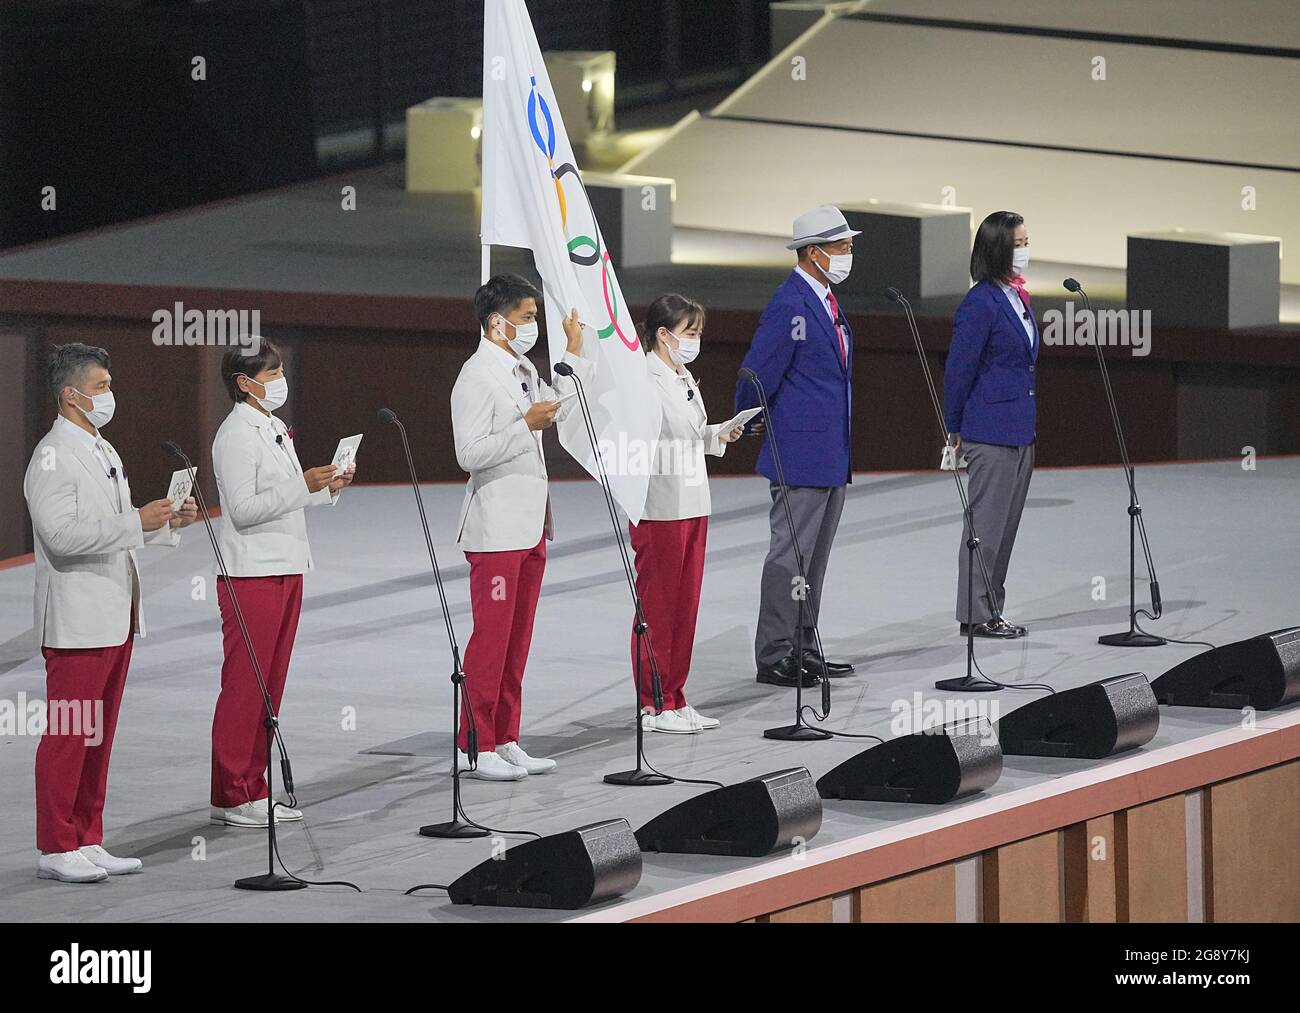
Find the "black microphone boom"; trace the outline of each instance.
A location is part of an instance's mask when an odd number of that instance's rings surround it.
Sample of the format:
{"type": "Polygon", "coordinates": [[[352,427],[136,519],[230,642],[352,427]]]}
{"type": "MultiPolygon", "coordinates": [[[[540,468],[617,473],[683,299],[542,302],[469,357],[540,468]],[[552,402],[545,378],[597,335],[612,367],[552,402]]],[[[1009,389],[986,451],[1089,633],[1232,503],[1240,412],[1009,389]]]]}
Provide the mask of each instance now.
{"type": "MultiPolygon", "coordinates": [[[[312,884],[291,874],[282,875],[275,872],[275,864],[279,856],[275,828],[275,809],[279,805],[274,798],[273,781],[272,746],[278,747],[283,784],[291,805],[297,803],[291,765],[274,706],[269,693],[234,586],[229,575],[211,520],[205,497],[197,481],[193,463],[175,441],[166,441],[161,445],[164,452],[180,461],[188,473],[195,498],[214,554],[219,580],[223,581],[262,698],[268,755],[267,772],[268,791],[267,808],[268,873],[261,875],[241,878],[234,884],[237,888],[259,891],[281,891],[302,889],[312,884]]],[[[315,885],[346,885],[360,892],[360,888],[350,883],[320,883],[315,885]]]]}
{"type": "MultiPolygon", "coordinates": [[[[966,676],[940,680],[935,683],[937,689],[956,691],[991,691],[1008,687],[981,674],[982,679],[976,679],[972,672],[979,669],[974,659],[973,585],[975,566],[977,562],[986,591],[990,610],[995,618],[1000,618],[1000,612],[982,552],[965,486],[962,482],[956,460],[953,460],[953,475],[961,505],[967,538],[965,543],[968,555],[966,599],[967,603],[967,624],[966,676]]],[[[888,287],[886,293],[890,299],[901,305],[920,361],[927,389],[942,439],[947,443],[947,429],[942,405],[910,303],[896,287],[888,287]]]]}
{"type": "Polygon", "coordinates": [[[635,585],[634,569],[620,524],[608,476],[604,466],[582,379],[569,363],[561,361],[553,364],[553,372],[560,376],[572,378],[576,388],[581,413],[592,451],[598,482],[601,487],[634,608],[636,645],[634,689],[636,693],[636,767],[604,776],[604,782],[621,786],[659,786],[672,783],[675,779],[654,770],[646,759],[644,749],[644,731],[641,709],[642,672],[641,667],[643,654],[648,660],[651,680],[651,694],[656,711],[662,711],[664,702],[660,673],[641,599],[635,585]]]}
{"type": "MultiPolygon", "coordinates": [[[[422,836],[446,839],[458,839],[488,836],[491,831],[470,819],[465,812],[461,800],[458,750],[461,710],[460,699],[465,676],[446,594],[427,520],[405,428],[397,414],[389,408],[381,408],[377,414],[380,421],[395,425],[399,430],[424,536],[446,629],[452,664],[453,706],[452,763],[453,798],[452,817],[448,822],[421,826],[419,832],[422,836]]],[[[471,769],[476,766],[478,753],[476,718],[466,692],[465,712],[467,720],[467,755],[471,769]]]]}
{"type": "MultiPolygon", "coordinates": [[[[1140,614],[1155,621],[1162,616],[1162,606],[1159,585],[1145,527],[1142,509],[1136,491],[1134,470],[1128,453],[1125,436],[1101,343],[1101,334],[1094,327],[1094,342],[1106,400],[1130,494],[1128,509],[1130,524],[1130,630],[1121,633],[1104,635],[1098,638],[1099,643],[1110,646],[1137,647],[1159,646],[1167,643],[1165,639],[1139,629],[1136,617],[1140,614]],[[1148,572],[1152,609],[1150,613],[1136,608],[1136,545],[1139,538],[1148,572]]],[[[1081,285],[1074,277],[1063,280],[1064,289],[1082,296],[1087,313],[1092,316],[1089,297],[1081,285]]]]}
{"type": "MultiPolygon", "coordinates": [[[[763,411],[765,437],[771,446],[778,487],[782,492],[781,499],[800,581],[800,593],[797,597],[797,625],[795,633],[796,681],[796,707],[795,722],[790,725],[764,729],[764,737],[784,741],[817,741],[833,738],[832,732],[806,724],[803,717],[804,642],[803,635],[807,594],[811,592],[803,554],[799,543],[781,461],[778,442],[772,424],[770,405],[761,379],[753,369],[742,366],[738,375],[754,387],[763,411]]],[[[829,679],[824,670],[821,679],[822,713],[816,717],[824,722],[831,710],[829,679]]],[[[812,623],[816,650],[825,665],[825,655],[817,622],[812,623]]]]}

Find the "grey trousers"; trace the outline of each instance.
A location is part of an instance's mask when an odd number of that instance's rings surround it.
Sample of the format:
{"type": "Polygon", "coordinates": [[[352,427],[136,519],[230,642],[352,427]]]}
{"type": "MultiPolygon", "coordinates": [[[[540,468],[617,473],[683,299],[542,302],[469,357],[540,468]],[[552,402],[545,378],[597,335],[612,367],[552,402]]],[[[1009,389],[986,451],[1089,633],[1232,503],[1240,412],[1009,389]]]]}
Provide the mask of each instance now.
{"type": "Polygon", "coordinates": [[[755,643],[755,658],[759,666],[774,665],[794,651],[799,617],[800,594],[803,598],[804,622],[803,645],[805,650],[816,649],[811,629],[816,624],[822,588],[832,546],[844,505],[845,487],[781,487],[774,484],[771,488],[772,504],[769,515],[770,544],[761,577],[760,604],[755,643]],[[785,512],[788,500],[806,573],[800,574],[785,512]]]}
{"type": "Polygon", "coordinates": [[[979,559],[975,560],[973,579],[973,609],[967,609],[969,554],[965,544],[970,532],[964,523],[959,555],[956,619],[963,623],[981,623],[1000,613],[1005,603],[1005,580],[1014,543],[1030,484],[1034,460],[1035,446],[1013,447],[963,441],[962,448],[968,461],[967,487],[974,527],[980,542],[979,549],[996,601],[990,602],[979,559]]]}

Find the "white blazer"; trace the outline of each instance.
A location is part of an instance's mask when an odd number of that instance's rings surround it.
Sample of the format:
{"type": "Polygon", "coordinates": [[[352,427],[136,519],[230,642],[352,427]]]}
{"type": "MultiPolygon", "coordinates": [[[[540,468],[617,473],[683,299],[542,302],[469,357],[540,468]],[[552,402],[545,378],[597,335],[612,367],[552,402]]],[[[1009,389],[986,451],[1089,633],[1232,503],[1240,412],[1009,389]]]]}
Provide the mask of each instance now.
{"type": "Polygon", "coordinates": [[[304,507],[329,503],[335,498],[327,487],[310,494],[287,427],[277,417],[265,415],[245,402],[236,403],[214,438],[212,449],[213,470],[219,493],[222,516],[217,532],[219,547],[230,577],[249,577],[300,574],[313,567],[307,536],[304,507]]]}
{"type": "Polygon", "coordinates": [[[35,448],[24,477],[24,491],[33,526],[35,565],[34,629],[36,646],[70,649],[116,647],[131,637],[131,608],[135,608],[135,633],[145,636],[139,571],[134,550],[145,544],[177,545],[179,534],[168,525],[149,533],[142,532],[138,510],[133,509],[123,463],[112,446],[100,436],[110,468],[117,470],[112,478],[94,449],[94,438],[61,416],[35,448]]]}
{"type": "MultiPolygon", "coordinates": [[[[571,377],[557,377],[554,388],[542,381],[525,355],[516,360],[509,353],[483,338],[478,348],[461,369],[451,395],[452,430],[458,464],[470,477],[457,524],[457,543],[466,553],[532,549],[543,537],[554,538],[541,431],[529,430],[524,415],[535,401],[555,400],[577,389],[571,377]],[[536,398],[526,395],[512,370],[521,362],[536,398]]],[[[586,385],[596,372],[592,361],[566,352],[562,360],[572,366],[586,385]]],[[[557,421],[580,409],[576,396],[560,407],[557,421]]]]}
{"type": "Polygon", "coordinates": [[[643,520],[676,520],[707,516],[711,513],[711,500],[704,455],[722,456],[727,446],[720,440],[721,426],[708,424],[705,406],[694,377],[685,367],[677,373],[655,353],[646,355],[649,374],[663,405],[661,428],[655,456],[655,464],[650,477],[643,520]]]}

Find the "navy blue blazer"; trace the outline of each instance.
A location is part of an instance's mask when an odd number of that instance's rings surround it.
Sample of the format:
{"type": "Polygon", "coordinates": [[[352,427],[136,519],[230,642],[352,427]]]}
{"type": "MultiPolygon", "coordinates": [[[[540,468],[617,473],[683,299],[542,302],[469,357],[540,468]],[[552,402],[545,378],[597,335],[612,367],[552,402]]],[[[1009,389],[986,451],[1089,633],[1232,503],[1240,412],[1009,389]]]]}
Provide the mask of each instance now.
{"type": "Polygon", "coordinates": [[[993,282],[980,282],[970,289],[954,316],[952,341],[945,368],[944,385],[947,430],[969,441],[1007,446],[1026,446],[1034,442],[1036,433],[1036,359],[1042,341],[1038,326],[1030,313],[1035,336],[1032,348],[1022,322],[1002,289],[993,282]]]}
{"type": "MultiPolygon", "coordinates": [[[[796,271],[779,287],[763,313],[743,364],[757,374],[765,389],[771,411],[756,469],[773,483],[777,481],[770,436],[776,437],[787,484],[792,486],[835,487],[851,482],[850,437],[852,350],[852,333],[846,320],[841,322],[848,350],[847,364],[841,356],[840,342],[828,312],[806,280],[796,271]]],[[[758,395],[752,383],[743,378],[738,381],[735,398],[736,411],[758,406],[758,395]]]]}

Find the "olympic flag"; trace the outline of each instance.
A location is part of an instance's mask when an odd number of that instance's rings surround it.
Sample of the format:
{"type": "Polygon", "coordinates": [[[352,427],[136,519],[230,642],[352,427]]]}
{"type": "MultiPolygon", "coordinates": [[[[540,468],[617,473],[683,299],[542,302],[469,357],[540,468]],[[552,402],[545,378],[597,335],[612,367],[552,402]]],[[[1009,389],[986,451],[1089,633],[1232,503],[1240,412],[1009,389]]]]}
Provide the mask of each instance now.
{"type": "MultiPolygon", "coordinates": [[[[561,320],[576,306],[584,328],[585,354],[597,349],[595,378],[587,384],[593,422],[615,500],[635,524],[644,512],[650,466],[660,430],[661,408],[607,249],[580,176],[524,0],[485,0],[481,242],[531,250],[543,282],[550,360],[557,363],[566,349],[561,320]]],[[[560,444],[595,477],[596,466],[579,411],[573,411],[559,428],[560,444]]]]}

